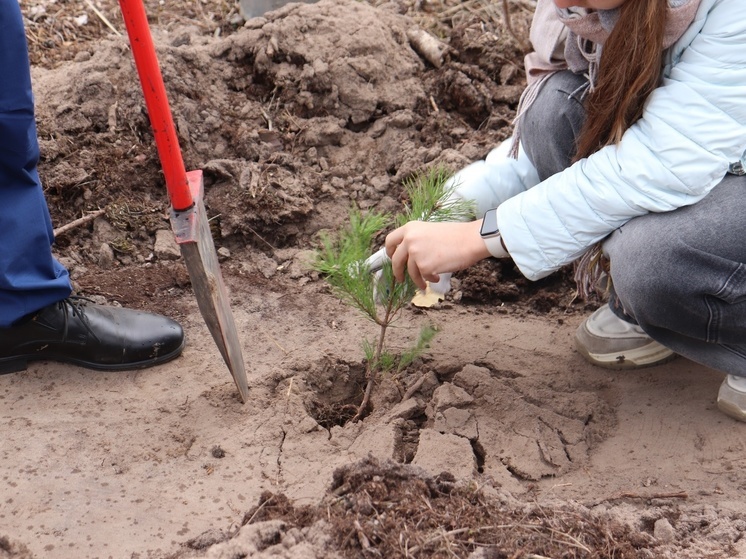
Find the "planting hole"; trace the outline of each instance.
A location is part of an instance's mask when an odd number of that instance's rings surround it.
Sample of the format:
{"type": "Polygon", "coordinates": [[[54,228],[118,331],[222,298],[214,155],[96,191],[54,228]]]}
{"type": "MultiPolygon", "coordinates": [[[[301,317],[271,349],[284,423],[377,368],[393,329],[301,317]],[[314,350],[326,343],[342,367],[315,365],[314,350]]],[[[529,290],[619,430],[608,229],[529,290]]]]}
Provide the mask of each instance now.
{"type": "Polygon", "coordinates": [[[304,382],[311,392],[306,399],[305,407],[310,416],[314,418],[323,428],[328,429],[334,426],[343,426],[355,416],[362,401],[365,387],[365,370],[362,363],[350,363],[327,357],[312,364],[304,374],[304,382]]]}

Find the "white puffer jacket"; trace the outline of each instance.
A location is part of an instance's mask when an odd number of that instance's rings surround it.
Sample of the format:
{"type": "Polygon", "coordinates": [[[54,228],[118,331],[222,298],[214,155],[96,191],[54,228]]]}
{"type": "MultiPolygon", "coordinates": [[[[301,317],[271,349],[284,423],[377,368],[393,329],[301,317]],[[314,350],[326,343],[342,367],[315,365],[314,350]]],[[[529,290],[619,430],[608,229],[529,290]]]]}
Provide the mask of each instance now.
{"type": "Polygon", "coordinates": [[[681,38],[669,49],[663,82],[649,97],[642,118],[628,129],[618,146],[608,146],[535,186],[523,184],[520,192],[501,203],[498,209],[498,223],[505,243],[513,259],[526,277],[537,280],[573,261],[591,246],[632,218],[651,212],[665,212],[698,202],[730,172],[741,174],[746,164],[746,5],[743,0],[703,0],[693,22],[681,38]]]}

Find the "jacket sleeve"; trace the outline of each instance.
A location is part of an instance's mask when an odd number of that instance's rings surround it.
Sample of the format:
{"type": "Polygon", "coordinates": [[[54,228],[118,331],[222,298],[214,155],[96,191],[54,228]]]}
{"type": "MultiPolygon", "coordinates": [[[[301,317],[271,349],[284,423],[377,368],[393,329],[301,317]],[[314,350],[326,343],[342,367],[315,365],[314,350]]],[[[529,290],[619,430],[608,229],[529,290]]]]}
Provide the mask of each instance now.
{"type": "Polygon", "coordinates": [[[704,11],[702,5],[694,23],[701,29],[683,49],[675,62],[666,72],[662,84],[647,99],[642,118],[629,128],[618,145],[608,146],[530,189],[504,202],[498,209],[498,221],[503,238],[514,260],[526,277],[537,280],[573,261],[592,245],[632,218],[651,212],[665,212],[696,203],[721,181],[732,163],[741,159],[746,149],[746,23],[741,0],[713,0],[704,11]]]}

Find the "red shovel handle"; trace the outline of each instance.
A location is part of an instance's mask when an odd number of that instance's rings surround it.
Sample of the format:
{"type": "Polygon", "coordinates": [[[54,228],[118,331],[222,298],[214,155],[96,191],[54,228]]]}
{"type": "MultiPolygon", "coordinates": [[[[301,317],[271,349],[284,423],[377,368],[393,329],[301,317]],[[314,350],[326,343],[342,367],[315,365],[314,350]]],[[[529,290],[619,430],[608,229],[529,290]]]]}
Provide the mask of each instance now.
{"type": "Polygon", "coordinates": [[[119,0],[141,84],[162,167],[171,204],[175,211],[183,211],[193,206],[194,202],[189,186],[172,116],[156,53],[142,0],[119,0]]]}

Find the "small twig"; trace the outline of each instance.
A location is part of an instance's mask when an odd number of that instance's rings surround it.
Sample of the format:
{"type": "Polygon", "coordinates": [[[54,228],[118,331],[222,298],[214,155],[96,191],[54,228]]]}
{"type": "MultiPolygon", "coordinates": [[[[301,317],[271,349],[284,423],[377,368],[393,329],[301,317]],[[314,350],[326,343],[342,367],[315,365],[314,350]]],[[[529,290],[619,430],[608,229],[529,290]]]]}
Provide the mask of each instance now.
{"type": "Polygon", "coordinates": [[[587,547],[575,537],[568,533],[549,527],[547,529],[554,534],[567,537],[570,541],[565,541],[564,543],[571,546],[584,551],[590,554],[591,550],[587,547]]]}
{"type": "Polygon", "coordinates": [[[659,499],[670,499],[674,498],[679,499],[688,499],[688,493],[683,491],[679,492],[667,493],[655,493],[647,495],[629,492],[624,492],[594,501],[590,502],[587,506],[592,507],[596,506],[602,503],[611,502],[626,499],[640,500],[659,499]]]}
{"type": "Polygon", "coordinates": [[[307,128],[307,126],[305,125],[301,125],[295,117],[286,109],[285,109],[283,113],[283,114],[287,120],[288,120],[295,126],[299,129],[298,134],[307,128]]]}
{"type": "Polygon", "coordinates": [[[354,520],[354,525],[357,535],[358,540],[364,552],[369,551],[371,547],[370,542],[368,538],[365,534],[358,520],[354,520]]]}
{"type": "MultiPolygon", "coordinates": [[[[428,538],[420,545],[414,546],[408,549],[408,554],[414,555],[422,549],[442,539],[468,532],[472,530],[479,531],[490,529],[500,528],[502,526],[483,526],[476,528],[462,528],[453,530],[446,532],[442,531],[428,538]]],[[[505,528],[510,527],[506,525],[505,528]]]]}
{"type": "Polygon", "coordinates": [[[101,20],[106,26],[118,36],[122,35],[112,24],[106,17],[106,16],[95,7],[90,0],[86,0],[87,5],[88,5],[101,20]]]}
{"type": "Polygon", "coordinates": [[[252,522],[259,512],[274,499],[274,495],[273,495],[259,505],[252,515],[247,521],[243,523],[244,526],[252,523],[252,522]]]}
{"type": "Polygon", "coordinates": [[[260,109],[261,113],[267,124],[268,130],[271,131],[273,130],[273,124],[272,120],[270,116],[265,110],[265,109],[260,107],[260,109]]]}
{"type": "Polygon", "coordinates": [[[77,219],[62,226],[58,228],[54,229],[54,235],[58,236],[70,230],[80,226],[87,223],[104,214],[106,210],[104,209],[100,209],[90,213],[87,215],[77,219]]]}
{"type": "Polygon", "coordinates": [[[456,13],[463,10],[470,9],[475,3],[473,0],[471,1],[461,2],[447,9],[442,10],[439,15],[440,18],[443,19],[447,18],[456,13]]]}
{"type": "Polygon", "coordinates": [[[521,48],[525,52],[529,52],[531,49],[530,45],[526,43],[523,39],[518,37],[512,27],[509,8],[508,0],[502,0],[503,9],[506,27],[513,38],[517,41],[521,48]]]}
{"type": "Polygon", "coordinates": [[[428,374],[423,373],[407,390],[403,396],[401,401],[405,401],[412,397],[423,384],[428,374]]]}
{"type": "Polygon", "coordinates": [[[246,228],[252,233],[260,240],[263,242],[270,248],[274,251],[277,250],[274,246],[265,239],[255,230],[249,226],[245,225],[246,228]]]}
{"type": "Polygon", "coordinates": [[[291,377],[290,380],[287,392],[286,398],[289,398],[292,392],[293,383],[294,377],[291,377]]]}
{"type": "MultiPolygon", "coordinates": [[[[590,554],[591,550],[571,535],[552,528],[529,524],[506,524],[504,525],[494,525],[474,527],[469,527],[456,529],[446,532],[442,531],[428,538],[420,545],[408,549],[408,553],[413,555],[428,546],[443,539],[445,539],[465,533],[474,532],[480,532],[489,530],[510,529],[524,529],[536,531],[541,531],[545,529],[554,534],[569,538],[571,541],[566,540],[561,543],[577,548],[590,554]]],[[[524,559],[531,559],[541,556],[535,556],[529,555],[524,559]]]]}
{"type": "Polygon", "coordinates": [[[433,511],[433,508],[428,499],[426,499],[422,494],[420,497],[430,511],[433,511]]]}
{"type": "Polygon", "coordinates": [[[265,335],[286,355],[288,354],[288,351],[280,344],[268,333],[265,330],[265,335]]]}

